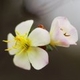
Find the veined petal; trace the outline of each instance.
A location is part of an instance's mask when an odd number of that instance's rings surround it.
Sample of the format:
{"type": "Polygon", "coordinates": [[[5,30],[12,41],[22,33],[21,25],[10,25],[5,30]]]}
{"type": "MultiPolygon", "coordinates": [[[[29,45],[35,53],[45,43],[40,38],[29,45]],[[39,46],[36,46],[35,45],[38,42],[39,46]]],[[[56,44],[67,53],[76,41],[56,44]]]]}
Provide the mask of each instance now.
{"type": "Polygon", "coordinates": [[[16,31],[23,35],[23,34],[27,34],[27,36],[32,26],[33,22],[33,20],[28,20],[23,22],[22,22],[16,26],[15,31],[16,31]]]}
{"type": "Polygon", "coordinates": [[[26,70],[30,70],[31,68],[30,63],[28,57],[29,56],[25,53],[19,53],[21,54],[16,54],[14,57],[13,61],[16,66],[22,68],[26,70]]]}
{"type": "Polygon", "coordinates": [[[44,67],[48,64],[48,55],[46,51],[40,48],[36,47],[31,47],[28,53],[28,55],[30,62],[35,69],[38,70],[42,69],[44,67]]]}
{"type": "Polygon", "coordinates": [[[12,55],[13,55],[18,51],[12,47],[16,44],[15,43],[14,37],[10,32],[8,35],[8,41],[9,41],[7,45],[9,50],[9,54],[12,55]]]}
{"type": "Polygon", "coordinates": [[[35,29],[30,33],[29,38],[29,39],[33,41],[31,41],[31,46],[42,46],[46,45],[50,43],[50,36],[47,30],[41,28],[37,28],[35,29]]]}

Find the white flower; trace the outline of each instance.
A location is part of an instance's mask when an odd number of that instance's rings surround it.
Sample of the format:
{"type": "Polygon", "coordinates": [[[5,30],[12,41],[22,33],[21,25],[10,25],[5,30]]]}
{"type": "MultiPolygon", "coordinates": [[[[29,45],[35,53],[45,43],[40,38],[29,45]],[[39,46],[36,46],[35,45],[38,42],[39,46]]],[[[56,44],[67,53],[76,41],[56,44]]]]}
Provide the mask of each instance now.
{"type": "Polygon", "coordinates": [[[30,64],[32,64],[33,67],[38,70],[43,68],[44,67],[48,64],[48,55],[46,51],[39,47],[37,46],[44,46],[50,43],[50,36],[48,32],[49,31],[44,30],[46,29],[38,28],[34,29],[30,34],[30,30],[33,23],[33,20],[27,20],[29,21],[25,21],[16,26],[15,30],[16,36],[13,36],[10,32],[8,35],[8,42],[7,40],[8,44],[8,49],[5,50],[9,51],[10,56],[11,55],[15,55],[13,61],[15,65],[21,68],[28,70],[32,69],[31,68],[30,64]]]}
{"type": "Polygon", "coordinates": [[[50,33],[51,40],[50,44],[54,46],[58,46],[69,47],[71,45],[76,45],[76,43],[78,39],[78,34],[76,28],[71,25],[67,18],[63,17],[58,17],[54,19],[51,26],[50,33]]]}

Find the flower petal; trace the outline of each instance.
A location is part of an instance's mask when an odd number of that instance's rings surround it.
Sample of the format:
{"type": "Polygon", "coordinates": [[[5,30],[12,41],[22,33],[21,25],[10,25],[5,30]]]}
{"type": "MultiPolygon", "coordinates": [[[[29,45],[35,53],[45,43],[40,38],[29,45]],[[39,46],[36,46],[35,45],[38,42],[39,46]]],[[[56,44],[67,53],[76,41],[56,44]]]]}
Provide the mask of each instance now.
{"type": "Polygon", "coordinates": [[[56,41],[58,41],[57,46],[68,47],[70,46],[69,42],[64,36],[59,34],[60,35],[56,36],[56,41]]]}
{"type": "Polygon", "coordinates": [[[52,44],[57,43],[59,44],[55,44],[58,46],[69,47],[69,45],[76,45],[76,43],[78,39],[78,34],[76,28],[75,30],[75,26],[74,28],[70,23],[67,18],[63,17],[58,17],[54,19],[51,26],[50,32],[51,38],[51,42],[52,44]],[[68,35],[68,36],[67,37],[67,35],[68,35]]]}
{"type": "Polygon", "coordinates": [[[44,67],[48,64],[48,55],[46,51],[40,48],[36,47],[34,47],[30,48],[30,51],[28,53],[28,54],[30,62],[35,69],[38,70],[42,69],[44,67]]]}
{"type": "Polygon", "coordinates": [[[68,33],[71,34],[69,35],[71,36],[66,38],[69,39],[70,44],[74,44],[75,45],[78,40],[78,33],[76,29],[75,30],[75,26],[74,28],[71,24],[70,28],[72,26],[72,30],[71,28],[68,33]]]}
{"type": "Polygon", "coordinates": [[[33,20],[28,20],[23,22],[22,22],[16,26],[15,31],[19,32],[21,34],[27,34],[27,36],[32,26],[33,22],[33,20]]]}
{"type": "Polygon", "coordinates": [[[50,34],[53,34],[54,32],[55,30],[55,33],[58,28],[59,28],[57,19],[55,18],[52,22],[50,30],[50,34]],[[56,27],[57,25],[57,29],[56,27]]]}
{"type": "Polygon", "coordinates": [[[7,45],[9,50],[9,54],[12,55],[13,55],[18,51],[12,47],[16,44],[15,43],[14,37],[10,32],[8,35],[8,41],[9,41],[7,45]]]}
{"type": "Polygon", "coordinates": [[[69,47],[69,42],[68,41],[63,35],[60,31],[58,26],[56,26],[54,32],[50,34],[51,36],[51,45],[56,46],[54,45],[58,46],[69,47]]]}
{"type": "Polygon", "coordinates": [[[14,57],[13,61],[16,66],[22,68],[26,70],[30,70],[31,68],[30,63],[28,57],[29,56],[25,53],[20,53],[22,54],[16,54],[14,57]]]}
{"type": "Polygon", "coordinates": [[[71,24],[67,18],[65,17],[58,17],[56,18],[59,24],[59,27],[63,29],[66,33],[70,34],[70,37],[66,37],[69,39],[70,43],[71,44],[73,44],[78,41],[78,34],[76,28],[73,26],[71,24]],[[72,41],[70,41],[70,40],[71,40],[72,41]]]}
{"type": "Polygon", "coordinates": [[[42,46],[46,45],[50,43],[50,36],[47,30],[41,28],[37,28],[35,29],[30,33],[29,38],[31,41],[32,39],[31,44],[33,46],[42,46]]]}

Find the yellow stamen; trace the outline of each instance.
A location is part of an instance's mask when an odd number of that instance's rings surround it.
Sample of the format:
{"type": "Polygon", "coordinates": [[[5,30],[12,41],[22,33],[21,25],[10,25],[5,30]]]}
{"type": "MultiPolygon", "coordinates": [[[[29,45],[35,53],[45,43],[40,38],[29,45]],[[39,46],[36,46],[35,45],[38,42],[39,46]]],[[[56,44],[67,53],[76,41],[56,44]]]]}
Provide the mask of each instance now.
{"type": "Polygon", "coordinates": [[[20,54],[21,53],[26,51],[29,47],[31,42],[27,37],[27,33],[23,35],[20,35],[20,33],[16,31],[15,31],[17,35],[13,38],[15,39],[8,41],[10,40],[4,40],[2,41],[8,43],[9,42],[13,43],[15,40],[15,44],[14,42],[13,46],[9,47],[11,48],[5,49],[5,51],[15,50],[13,49],[19,49],[19,52],[16,52],[20,54]]]}
{"type": "Polygon", "coordinates": [[[10,51],[12,49],[10,48],[6,49],[4,50],[6,51],[10,51]]]}
{"type": "Polygon", "coordinates": [[[3,42],[7,42],[5,43],[11,42],[7,40],[3,40],[3,42]]]}
{"type": "Polygon", "coordinates": [[[17,31],[14,32],[18,35],[19,35],[21,34],[17,31]]]}
{"type": "Polygon", "coordinates": [[[26,48],[24,48],[17,54],[20,54],[25,51],[26,48]]]}
{"type": "MultiPolygon", "coordinates": [[[[22,35],[17,31],[14,32],[19,36],[22,35]]],[[[26,33],[22,36],[27,37],[27,33],[26,33]]]]}

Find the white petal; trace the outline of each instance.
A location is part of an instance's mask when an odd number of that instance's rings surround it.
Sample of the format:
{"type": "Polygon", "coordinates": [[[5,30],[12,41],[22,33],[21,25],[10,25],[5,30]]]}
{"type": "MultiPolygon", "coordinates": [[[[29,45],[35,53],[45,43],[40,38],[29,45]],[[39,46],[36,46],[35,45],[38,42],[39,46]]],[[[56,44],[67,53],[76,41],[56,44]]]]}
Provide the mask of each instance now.
{"type": "Polygon", "coordinates": [[[28,59],[28,55],[26,53],[22,53],[20,54],[16,54],[14,57],[13,61],[16,66],[26,70],[30,70],[31,68],[30,63],[28,59]]]}
{"type": "Polygon", "coordinates": [[[59,28],[58,23],[56,19],[52,24],[50,33],[51,39],[51,45],[55,46],[56,44],[56,46],[69,47],[69,42],[68,41],[62,33],[61,34],[60,27],[59,28]],[[53,30],[52,31],[52,29],[53,29],[53,30]]]}
{"type": "Polygon", "coordinates": [[[70,42],[70,44],[75,44],[78,40],[78,33],[76,29],[76,28],[71,25],[72,26],[72,30],[71,28],[69,32],[70,36],[69,38],[68,38],[70,42]]]}
{"type": "Polygon", "coordinates": [[[33,46],[42,46],[46,45],[50,43],[50,36],[47,30],[41,28],[37,28],[35,29],[30,33],[29,38],[31,41],[32,39],[31,44],[33,46]]]}
{"type": "Polygon", "coordinates": [[[21,34],[27,34],[27,36],[32,26],[33,22],[33,20],[28,20],[23,22],[22,22],[16,26],[15,31],[19,32],[21,34]]]}
{"type": "Polygon", "coordinates": [[[56,46],[69,47],[69,42],[68,41],[63,35],[60,31],[57,25],[55,29],[55,30],[51,35],[51,45],[55,46],[56,44],[56,46]]]}
{"type": "Polygon", "coordinates": [[[68,47],[70,46],[69,42],[63,35],[59,35],[55,37],[57,37],[56,40],[57,38],[56,42],[58,39],[58,43],[57,46],[68,47]]]}
{"type": "Polygon", "coordinates": [[[59,26],[57,18],[55,18],[52,22],[50,30],[51,35],[53,32],[54,34],[54,32],[58,27],[59,29],[59,26]],[[57,28],[56,29],[56,27],[57,27],[57,28]]]}
{"type": "Polygon", "coordinates": [[[10,55],[13,55],[18,51],[12,47],[16,44],[15,43],[14,37],[10,32],[8,35],[8,42],[9,40],[7,47],[8,45],[8,49],[10,49],[9,52],[10,55]]]}
{"type": "Polygon", "coordinates": [[[38,70],[42,69],[44,67],[48,64],[48,55],[46,51],[42,49],[37,47],[33,47],[33,49],[32,47],[28,53],[29,58],[30,62],[35,69],[38,70]]]}
{"type": "Polygon", "coordinates": [[[70,42],[71,43],[69,44],[73,44],[78,41],[78,34],[76,28],[73,26],[71,24],[67,18],[63,17],[57,17],[56,19],[58,20],[59,26],[60,27],[63,29],[64,29],[65,32],[71,35],[70,36],[69,38],[68,38],[70,42]],[[72,41],[70,41],[70,40],[71,40],[72,41]]]}
{"type": "Polygon", "coordinates": [[[57,46],[70,47],[68,46],[74,44],[75,45],[78,39],[78,34],[76,28],[75,30],[75,26],[74,28],[70,23],[67,18],[63,17],[58,17],[54,19],[51,26],[50,33],[51,37],[51,41],[55,41],[54,42],[56,41],[56,44],[58,41],[59,45],[58,43],[57,46]],[[69,36],[68,37],[64,35],[64,33],[69,34],[67,35],[71,35],[69,36]]]}

